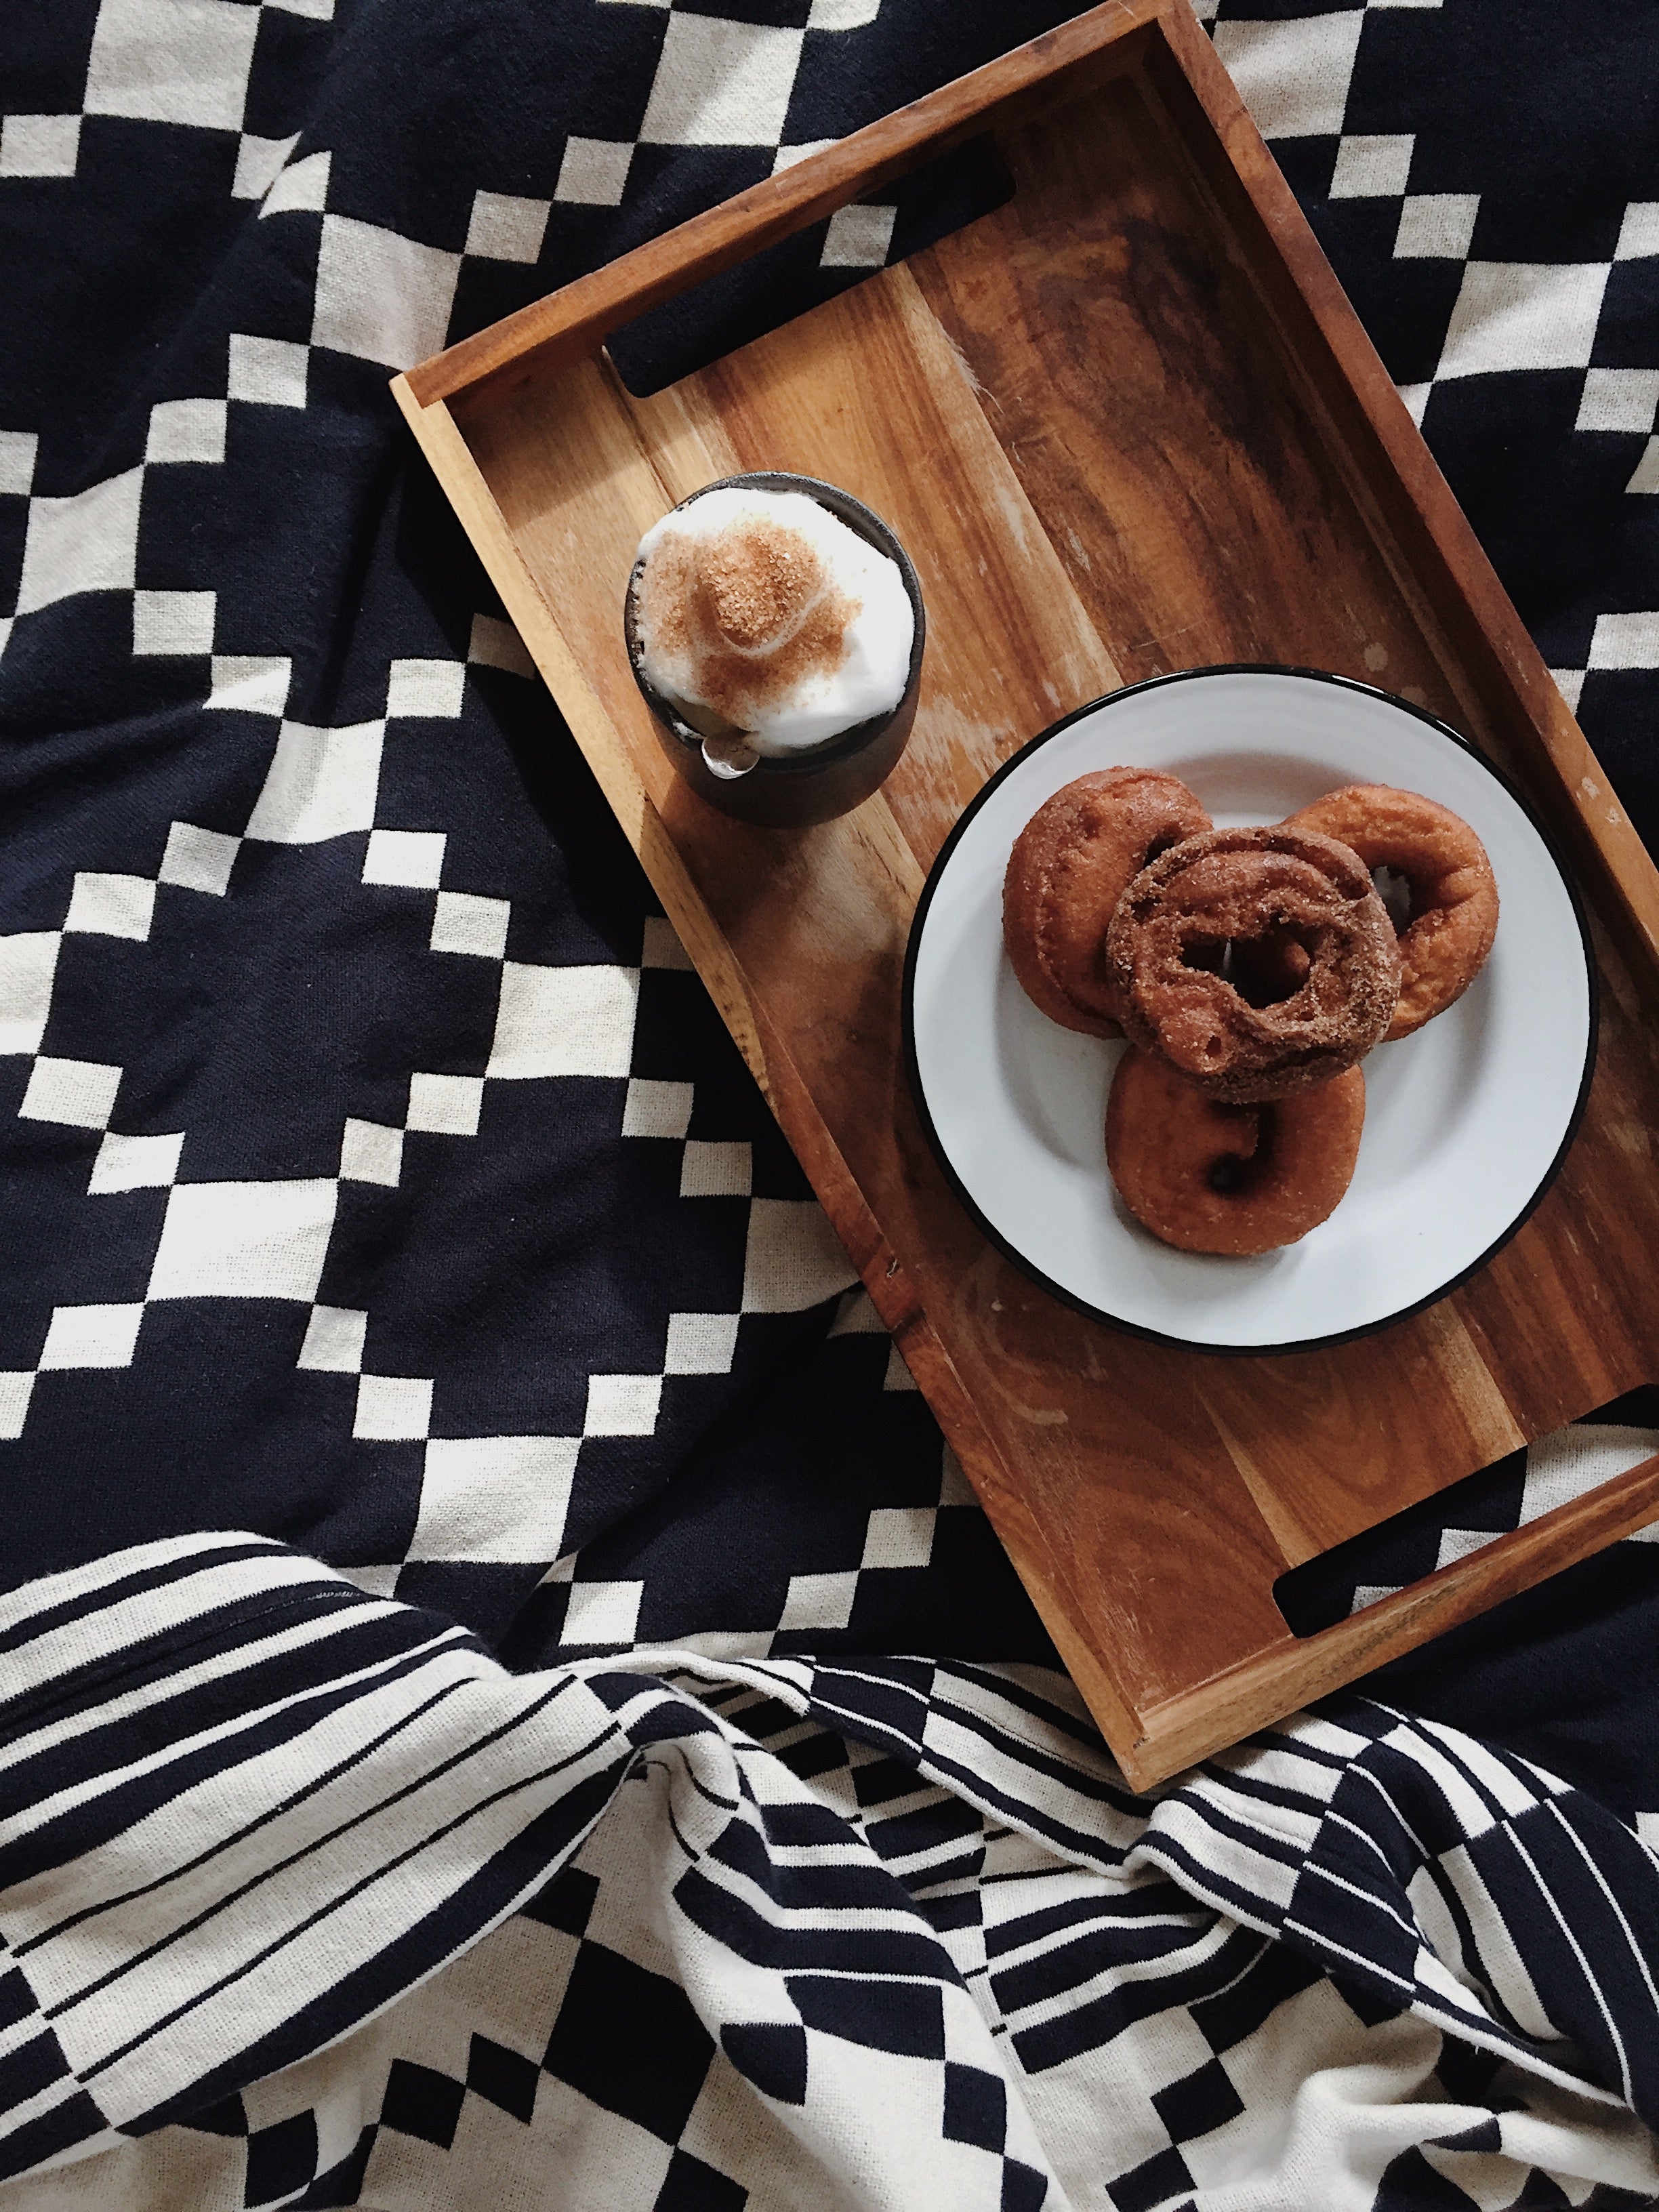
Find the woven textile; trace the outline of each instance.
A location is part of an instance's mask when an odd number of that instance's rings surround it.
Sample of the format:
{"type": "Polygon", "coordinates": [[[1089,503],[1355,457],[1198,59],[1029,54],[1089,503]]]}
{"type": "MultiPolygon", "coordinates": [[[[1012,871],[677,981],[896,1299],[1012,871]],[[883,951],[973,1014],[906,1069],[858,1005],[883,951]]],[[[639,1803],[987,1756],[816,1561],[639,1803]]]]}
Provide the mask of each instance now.
{"type": "MultiPolygon", "coordinates": [[[[18,2205],[646,2205],[1419,2206],[1652,2200],[1655,1723],[1648,1705],[1659,1558],[1630,1543],[1145,1804],[1121,1790],[1007,1565],[388,399],[389,374],[1061,17],[1066,8],[914,0],[14,0],[0,33],[0,2112],[18,2205]]],[[[1201,10],[1399,384],[1644,835],[1659,834],[1653,717],[1659,673],[1659,48],[1639,5],[1396,0],[1308,14],[1231,1],[1201,10]]],[[[1651,1450],[1659,1407],[1641,1392],[1316,1571],[1294,1595],[1310,1627],[1468,1551],[1651,1450]]],[[[660,325],[636,342],[656,373],[844,289],[982,205],[982,181],[958,163],[805,234],[702,326],[660,325]]]]}
{"type": "Polygon", "coordinates": [[[1650,2202],[1659,2164],[1636,2111],[1659,2109],[1659,1876],[1644,1844],[1585,1794],[1455,1731],[1352,1698],[1211,1765],[1149,1806],[1126,1794],[1060,1677],[921,1661],[737,1662],[651,1652],[512,1675],[442,1617],[371,1597],[283,1548],[235,1536],[158,1543],[33,1586],[0,1610],[15,1692],[0,1709],[0,1769],[16,1810],[0,1847],[10,2168],[81,2153],[64,2172],[12,2193],[21,2204],[428,2206],[508,2202],[679,2212],[698,2206],[1112,2208],[1510,2203],[1547,2167],[1577,2201],[1650,2202]]]}

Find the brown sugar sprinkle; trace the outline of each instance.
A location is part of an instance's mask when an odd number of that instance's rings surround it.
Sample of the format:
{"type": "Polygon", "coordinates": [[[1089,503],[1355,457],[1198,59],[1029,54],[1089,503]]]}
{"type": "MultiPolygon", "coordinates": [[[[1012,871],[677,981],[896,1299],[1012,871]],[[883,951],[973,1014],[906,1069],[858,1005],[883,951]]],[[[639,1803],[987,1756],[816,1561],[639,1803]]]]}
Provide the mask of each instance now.
{"type": "Polygon", "coordinates": [[[848,629],[859,611],[854,600],[830,586],[818,553],[803,534],[767,518],[743,518],[708,538],[669,536],[652,552],[638,587],[641,627],[654,652],[690,661],[691,691],[733,726],[745,729],[795,687],[816,675],[830,675],[845,657],[848,629]]]}
{"type": "Polygon", "coordinates": [[[732,527],[702,544],[699,580],[703,606],[716,635],[742,653],[763,653],[793,635],[823,586],[823,566],[815,550],[798,532],[765,520],[732,527]]]}

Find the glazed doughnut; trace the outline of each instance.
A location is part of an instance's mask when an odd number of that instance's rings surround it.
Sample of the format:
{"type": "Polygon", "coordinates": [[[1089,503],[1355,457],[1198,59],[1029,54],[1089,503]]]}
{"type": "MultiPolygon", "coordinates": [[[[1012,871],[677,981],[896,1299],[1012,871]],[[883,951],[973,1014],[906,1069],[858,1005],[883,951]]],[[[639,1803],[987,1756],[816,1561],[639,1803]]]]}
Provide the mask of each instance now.
{"type": "Polygon", "coordinates": [[[1337,838],[1354,849],[1368,869],[1386,868],[1405,878],[1410,888],[1410,921],[1398,937],[1402,976],[1399,997],[1386,1036],[1391,1040],[1409,1035],[1455,1002],[1471,983],[1490,952],[1498,920],[1498,894],[1491,863],[1476,833],[1455,813],[1425,796],[1382,785],[1346,787],[1327,794],[1290,817],[1287,825],[1337,838]]]}
{"type": "Polygon", "coordinates": [[[1124,890],[1150,860],[1166,848],[1210,826],[1210,817],[1191,792],[1174,776],[1137,768],[1116,767],[1085,775],[1062,788],[1033,815],[1014,843],[1004,881],[1004,936],[1011,963],[1024,989],[1043,1012],[1067,1028],[1105,1037],[1119,1034],[1118,1009],[1100,961],[1106,930],[1124,890]]]}
{"type": "Polygon", "coordinates": [[[1121,1060],[1110,1091],[1105,1127],[1107,1160],[1114,1180],[1129,1211],[1155,1237],[1183,1250],[1232,1256],[1255,1255],[1295,1242],[1331,1214],[1350,1185],[1357,1158],[1364,1113],[1364,1082],[1358,1066],[1316,1087],[1274,1102],[1247,1106],[1222,1104],[1195,1089],[1162,1060],[1131,1049],[1121,1060]]]}
{"type": "Polygon", "coordinates": [[[1282,1098],[1328,1081],[1356,1063],[1384,1034],[1398,1000],[1400,964],[1394,929],[1364,865],[1344,843],[1304,829],[1282,826],[1206,831],[1167,851],[1138,875],[1121,897],[1107,936],[1106,965],[1124,1030],[1141,1051],[1158,1054],[1211,1097],[1234,1104],[1282,1098]]]}

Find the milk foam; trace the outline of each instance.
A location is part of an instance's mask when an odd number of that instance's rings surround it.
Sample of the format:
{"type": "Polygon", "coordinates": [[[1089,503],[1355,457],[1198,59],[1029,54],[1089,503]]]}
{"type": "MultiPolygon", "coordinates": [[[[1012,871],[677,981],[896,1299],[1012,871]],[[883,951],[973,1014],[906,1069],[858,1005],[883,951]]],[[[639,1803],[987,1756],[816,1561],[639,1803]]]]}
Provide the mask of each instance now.
{"type": "Polygon", "coordinates": [[[635,599],[636,633],[642,674],[696,728],[743,728],[762,756],[784,755],[810,747],[897,706],[906,689],[915,626],[912,605],[897,563],[867,543],[808,494],[734,486],[705,492],[662,519],[641,539],[638,557],[643,563],[635,599]],[[790,603],[769,635],[713,636],[696,583],[703,562],[726,558],[753,532],[775,548],[780,531],[794,533],[815,558],[822,579],[805,599],[790,603]],[[790,678],[789,659],[801,659],[815,635],[830,641],[817,665],[790,678]],[[732,712],[734,684],[741,712],[732,712]],[[742,687],[752,669],[753,691],[742,687]]]}

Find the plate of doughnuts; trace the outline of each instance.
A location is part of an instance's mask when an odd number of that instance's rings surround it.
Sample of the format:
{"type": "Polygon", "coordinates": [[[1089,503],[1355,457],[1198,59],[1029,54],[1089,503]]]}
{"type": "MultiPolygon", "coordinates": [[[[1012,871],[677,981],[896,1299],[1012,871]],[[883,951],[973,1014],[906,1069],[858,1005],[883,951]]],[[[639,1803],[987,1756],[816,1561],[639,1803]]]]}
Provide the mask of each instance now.
{"type": "Polygon", "coordinates": [[[1324,1347],[1389,1326],[1443,1297],[1483,1264],[1524,1223],[1565,1158],[1586,1101],[1596,1050],[1595,976],[1580,902],[1552,845],[1506,780],[1462,738],[1422,708],[1353,680],[1309,670],[1251,665],[1200,669],[1124,688],[1060,720],[1007,761],[965,810],[931,871],[913,921],[902,990],[911,1085],[935,1156],[978,1224],[1024,1272],[1073,1306],[1142,1336],[1191,1349],[1259,1353],[1324,1347]]]}

